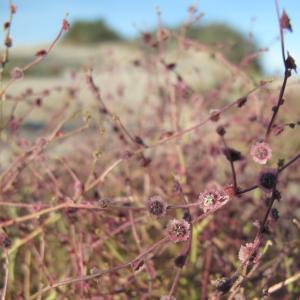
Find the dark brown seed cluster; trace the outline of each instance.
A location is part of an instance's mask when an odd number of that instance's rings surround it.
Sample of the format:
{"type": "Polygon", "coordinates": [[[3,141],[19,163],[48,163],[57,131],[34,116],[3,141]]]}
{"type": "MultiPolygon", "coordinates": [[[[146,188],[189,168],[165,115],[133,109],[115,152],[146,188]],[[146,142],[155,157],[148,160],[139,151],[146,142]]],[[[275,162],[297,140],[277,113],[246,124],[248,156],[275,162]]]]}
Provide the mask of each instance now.
{"type": "Polygon", "coordinates": [[[157,217],[164,215],[166,212],[166,208],[167,206],[164,200],[160,196],[156,195],[149,198],[147,202],[147,208],[150,214],[157,217]]]}
{"type": "Polygon", "coordinates": [[[155,215],[161,215],[163,212],[164,208],[163,204],[159,201],[155,201],[151,202],[151,203],[149,207],[150,212],[155,215]]]}
{"type": "Polygon", "coordinates": [[[264,172],[260,175],[259,182],[261,186],[262,187],[268,190],[272,190],[274,187],[276,183],[277,178],[275,173],[271,171],[267,171],[265,172],[264,172]]]}

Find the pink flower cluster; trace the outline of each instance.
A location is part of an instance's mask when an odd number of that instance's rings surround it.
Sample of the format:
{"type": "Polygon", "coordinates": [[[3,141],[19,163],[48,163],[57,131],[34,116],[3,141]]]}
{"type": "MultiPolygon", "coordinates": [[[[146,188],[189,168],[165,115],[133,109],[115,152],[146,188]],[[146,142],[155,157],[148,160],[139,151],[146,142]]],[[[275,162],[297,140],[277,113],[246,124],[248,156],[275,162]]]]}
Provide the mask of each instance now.
{"type": "Polygon", "coordinates": [[[266,164],[268,160],[272,157],[272,150],[269,145],[265,142],[258,142],[254,144],[253,144],[251,148],[250,153],[254,161],[260,164],[266,164]]]}
{"type": "Polygon", "coordinates": [[[222,205],[225,201],[229,200],[229,194],[224,192],[225,191],[215,188],[210,188],[201,193],[200,194],[198,198],[199,204],[201,208],[204,212],[215,209],[222,205]]]}
{"type": "Polygon", "coordinates": [[[167,227],[167,231],[166,232],[169,239],[173,242],[179,242],[188,240],[190,236],[190,224],[186,221],[182,219],[181,220],[175,219],[174,219],[170,221],[167,227]]]}

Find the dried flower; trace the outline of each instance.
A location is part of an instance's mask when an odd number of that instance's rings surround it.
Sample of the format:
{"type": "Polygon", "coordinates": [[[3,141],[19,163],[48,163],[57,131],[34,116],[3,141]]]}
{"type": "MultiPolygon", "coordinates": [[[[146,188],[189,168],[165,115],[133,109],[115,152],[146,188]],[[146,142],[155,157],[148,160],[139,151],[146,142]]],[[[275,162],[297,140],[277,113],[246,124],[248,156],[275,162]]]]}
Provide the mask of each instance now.
{"type": "Polygon", "coordinates": [[[224,191],[217,189],[210,189],[206,190],[202,193],[200,193],[198,199],[200,206],[203,210],[205,212],[214,209],[218,207],[223,203],[228,200],[229,200],[229,196],[224,191]]]}
{"type": "Polygon", "coordinates": [[[172,242],[179,242],[188,240],[190,236],[190,225],[187,221],[183,220],[174,219],[170,221],[167,227],[167,232],[166,230],[167,235],[172,242]]]}
{"type": "Polygon", "coordinates": [[[209,111],[210,115],[210,120],[214,122],[217,122],[220,118],[221,111],[218,109],[213,109],[209,111]]]}
{"type": "Polygon", "coordinates": [[[241,247],[239,251],[238,257],[241,263],[243,263],[248,260],[251,259],[250,255],[255,255],[255,244],[253,243],[246,243],[244,247],[244,245],[241,245],[241,247]]]}
{"type": "Polygon", "coordinates": [[[280,18],[280,26],[282,29],[286,29],[290,31],[291,32],[292,32],[292,28],[291,24],[290,19],[285,10],[283,10],[282,16],[280,18]]]}
{"type": "Polygon", "coordinates": [[[5,22],[3,25],[4,30],[7,30],[10,26],[10,22],[5,22]]]}
{"type": "Polygon", "coordinates": [[[278,221],[279,217],[280,217],[279,214],[278,210],[276,208],[272,208],[271,211],[271,217],[276,221],[278,221]]]}
{"type": "Polygon", "coordinates": [[[16,67],[12,69],[10,73],[11,78],[16,80],[19,79],[23,79],[24,75],[24,73],[22,69],[18,67],[16,67]]]}
{"type": "Polygon", "coordinates": [[[64,31],[68,31],[70,27],[70,26],[69,22],[65,19],[64,18],[62,27],[64,31]]]}
{"type": "Polygon", "coordinates": [[[35,101],[35,105],[39,107],[42,106],[42,99],[41,98],[37,98],[35,101]]]}
{"type": "Polygon", "coordinates": [[[272,191],[276,184],[277,180],[277,174],[276,176],[277,170],[275,169],[266,169],[262,171],[259,176],[258,183],[259,186],[266,191],[272,191]]]}
{"type": "Polygon", "coordinates": [[[4,248],[8,248],[10,247],[12,243],[11,241],[6,234],[2,233],[0,235],[0,245],[4,247],[4,248]]]}
{"type": "Polygon", "coordinates": [[[217,281],[213,283],[215,284],[217,290],[223,293],[224,293],[228,292],[231,288],[234,282],[235,281],[231,278],[223,277],[223,278],[216,280],[217,281]]]}
{"type": "Polygon", "coordinates": [[[187,256],[185,255],[180,255],[176,257],[174,261],[175,266],[179,268],[183,268],[184,265],[186,261],[187,256]]]}
{"type": "Polygon", "coordinates": [[[229,148],[223,148],[222,151],[225,156],[227,159],[229,161],[233,162],[243,160],[244,157],[242,156],[241,152],[232,148],[228,147],[229,148]]]}
{"type": "Polygon", "coordinates": [[[222,126],[218,126],[216,130],[217,134],[221,135],[219,136],[224,136],[226,133],[226,131],[224,127],[222,126]]]}
{"type": "Polygon", "coordinates": [[[170,64],[166,64],[166,68],[169,70],[174,70],[176,67],[176,63],[168,63],[170,64]]]}
{"type": "Polygon", "coordinates": [[[150,214],[156,217],[160,217],[166,214],[167,205],[165,201],[158,195],[156,195],[151,197],[147,200],[146,206],[150,214]]]}
{"type": "Polygon", "coordinates": [[[42,57],[46,55],[47,53],[48,52],[44,49],[40,50],[35,53],[35,56],[40,57],[42,57]]]}
{"type": "Polygon", "coordinates": [[[267,161],[271,158],[272,154],[272,150],[269,145],[265,142],[258,142],[251,146],[251,148],[250,153],[254,161],[260,164],[266,164],[267,161]]]}
{"type": "Polygon", "coordinates": [[[296,73],[297,71],[297,66],[294,59],[289,53],[288,51],[288,55],[285,61],[285,65],[288,71],[289,69],[289,71],[294,70],[296,73]]]}
{"type": "Polygon", "coordinates": [[[191,223],[192,219],[192,217],[189,211],[190,210],[185,210],[184,214],[183,215],[183,219],[189,223],[191,223]]]}
{"type": "Polygon", "coordinates": [[[237,105],[239,108],[245,105],[247,101],[247,96],[246,96],[239,98],[237,102],[237,105]]]}

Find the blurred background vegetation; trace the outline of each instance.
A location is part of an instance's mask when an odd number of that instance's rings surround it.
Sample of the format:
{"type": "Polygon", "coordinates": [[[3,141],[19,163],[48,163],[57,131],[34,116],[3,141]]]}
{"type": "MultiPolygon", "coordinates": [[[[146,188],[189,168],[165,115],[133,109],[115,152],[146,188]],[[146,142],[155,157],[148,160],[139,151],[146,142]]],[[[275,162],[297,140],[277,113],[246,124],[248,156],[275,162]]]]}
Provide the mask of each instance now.
{"type": "Polygon", "coordinates": [[[64,42],[75,45],[79,45],[94,44],[104,42],[121,41],[122,39],[120,35],[114,30],[108,26],[104,20],[100,19],[93,21],[87,21],[81,20],[74,22],[69,31],[64,38],[64,42]]]}
{"type": "MultiPolygon", "coordinates": [[[[210,46],[219,51],[232,63],[237,64],[248,54],[258,49],[257,43],[241,33],[236,29],[231,27],[224,23],[212,23],[210,24],[190,27],[186,33],[188,38],[193,39],[210,46]]],[[[123,37],[115,30],[110,27],[103,19],[91,20],[78,20],[73,23],[69,31],[65,36],[61,43],[61,48],[67,47],[91,49],[91,46],[99,46],[115,44],[119,46],[128,46],[137,50],[140,39],[136,38],[130,40],[123,37]]],[[[27,76],[40,76],[44,77],[61,75],[65,70],[73,68],[75,69],[79,67],[78,58],[74,53],[77,51],[69,51],[67,56],[61,55],[58,48],[52,55],[48,57],[44,63],[36,66],[28,71],[27,76]]],[[[13,53],[7,70],[24,64],[32,60],[32,51],[28,51],[28,55],[24,49],[21,51],[13,53]]],[[[260,74],[262,71],[260,60],[256,59],[249,65],[248,70],[260,74]]],[[[171,30],[179,33],[180,26],[171,30]]],[[[173,43],[168,43],[169,49],[175,46],[173,43]]],[[[155,35],[154,31],[149,34],[155,35]]],[[[8,76],[8,71],[5,75],[8,76]]]]}

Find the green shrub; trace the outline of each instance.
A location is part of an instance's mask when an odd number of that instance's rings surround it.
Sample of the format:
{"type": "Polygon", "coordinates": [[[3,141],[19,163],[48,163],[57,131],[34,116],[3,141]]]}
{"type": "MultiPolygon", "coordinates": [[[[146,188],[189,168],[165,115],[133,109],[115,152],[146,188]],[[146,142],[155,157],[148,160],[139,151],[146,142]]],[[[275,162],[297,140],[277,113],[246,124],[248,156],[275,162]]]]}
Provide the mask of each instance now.
{"type": "Polygon", "coordinates": [[[122,40],[119,34],[108,26],[105,21],[100,19],[101,20],[89,21],[77,21],[73,23],[69,31],[66,35],[64,39],[64,43],[77,44],[93,44],[108,41],[117,41],[122,40]]]}
{"type": "MultiPolygon", "coordinates": [[[[221,46],[220,49],[221,51],[229,61],[235,64],[240,63],[243,58],[248,54],[258,49],[257,45],[251,41],[247,40],[245,36],[241,33],[235,29],[225,24],[219,23],[214,23],[209,25],[203,26],[194,26],[190,28],[187,32],[187,37],[193,39],[197,40],[203,43],[213,46],[221,46]]],[[[261,66],[259,60],[255,59],[250,66],[253,70],[257,71],[261,71],[261,66]]]]}

